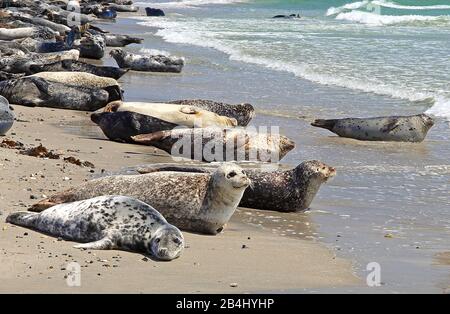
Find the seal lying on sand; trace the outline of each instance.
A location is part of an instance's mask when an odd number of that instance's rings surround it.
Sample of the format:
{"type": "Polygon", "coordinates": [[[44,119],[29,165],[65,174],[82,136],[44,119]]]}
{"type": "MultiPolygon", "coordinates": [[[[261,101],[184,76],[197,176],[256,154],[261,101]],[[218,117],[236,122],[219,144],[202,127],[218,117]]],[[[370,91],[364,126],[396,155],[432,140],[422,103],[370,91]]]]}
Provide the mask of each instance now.
{"type": "Polygon", "coordinates": [[[10,103],[27,106],[37,106],[75,110],[94,111],[106,105],[108,101],[109,95],[105,90],[80,87],[67,85],[56,82],[47,81],[38,77],[26,77],[22,78],[0,82],[0,95],[4,96],[10,103]]]}
{"type": "MultiPolygon", "coordinates": [[[[265,171],[260,168],[245,168],[244,171],[252,182],[252,184],[245,192],[239,206],[244,207],[265,210],[270,210],[284,212],[302,211],[309,208],[321,185],[337,174],[335,169],[319,161],[307,161],[302,163],[294,169],[288,170],[265,171]]],[[[209,173],[215,171],[213,167],[201,166],[203,167],[186,166],[178,164],[154,164],[143,167],[140,167],[137,171],[142,174],[160,171],[167,171],[209,173]]]]}
{"type": "Polygon", "coordinates": [[[198,107],[215,113],[221,116],[225,116],[234,118],[238,121],[238,126],[247,126],[255,115],[255,110],[252,105],[247,103],[237,104],[234,105],[207,100],[195,99],[197,100],[180,100],[168,102],[172,104],[177,104],[198,107]]]}
{"type": "Polygon", "coordinates": [[[422,142],[430,129],[434,124],[433,119],[425,114],[420,114],[413,116],[397,116],[370,118],[358,118],[336,119],[326,120],[318,119],[313,122],[312,126],[324,128],[340,136],[365,141],[386,141],[409,142],[422,142]]]}
{"type": "Polygon", "coordinates": [[[133,112],[125,111],[121,112],[111,112],[95,113],[91,115],[91,120],[101,128],[103,132],[110,140],[122,142],[133,143],[132,136],[166,130],[170,130],[178,126],[175,124],[161,120],[157,118],[133,112]]]}
{"type": "Polygon", "coordinates": [[[10,29],[4,28],[0,28],[0,40],[12,40],[24,38],[28,37],[32,37],[37,31],[37,29],[32,27],[23,27],[21,28],[14,28],[10,29]]]}
{"type": "Polygon", "coordinates": [[[110,52],[110,54],[116,61],[119,67],[124,68],[128,68],[132,70],[138,71],[157,72],[169,72],[180,73],[184,65],[184,59],[176,57],[160,55],[142,55],[129,53],[124,51],[120,49],[115,49],[110,52]]]}
{"type": "Polygon", "coordinates": [[[106,42],[106,46],[111,47],[122,47],[126,46],[130,44],[140,44],[144,41],[143,40],[142,38],[132,37],[127,35],[111,34],[104,34],[104,37],[106,42]]]}
{"type": "Polygon", "coordinates": [[[0,96],[0,135],[5,135],[13,125],[15,117],[10,107],[8,100],[2,96],[0,96]]]}
{"type": "Polygon", "coordinates": [[[218,115],[212,112],[191,106],[173,104],[155,103],[133,102],[118,102],[120,101],[108,104],[105,109],[106,112],[111,112],[130,111],[150,116],[178,125],[185,126],[190,128],[197,127],[208,127],[212,126],[225,127],[233,127],[237,125],[237,121],[233,118],[218,115]]]}
{"type": "Polygon", "coordinates": [[[117,12],[137,12],[139,11],[139,7],[132,5],[123,5],[112,3],[108,3],[108,7],[111,9],[115,10],[117,12]]]}
{"type": "Polygon", "coordinates": [[[180,157],[207,162],[222,161],[256,161],[277,162],[283,158],[287,153],[295,147],[295,143],[286,137],[262,133],[250,130],[239,128],[228,129],[214,128],[197,128],[193,129],[181,128],[171,130],[134,136],[131,139],[136,143],[153,146],[165,151],[175,157],[180,157]]]}
{"type": "Polygon", "coordinates": [[[66,71],[77,72],[84,72],[92,74],[103,77],[109,77],[117,80],[129,71],[115,67],[105,66],[97,66],[73,60],[65,60],[57,62],[48,64],[38,65],[31,65],[29,69],[32,73],[47,72],[62,72],[66,71]]]}
{"type": "Polygon", "coordinates": [[[97,35],[92,35],[88,37],[83,37],[79,44],[74,47],[79,50],[81,58],[86,58],[100,60],[104,55],[106,47],[106,41],[103,36],[97,35]]]}
{"type": "Polygon", "coordinates": [[[89,73],[79,72],[41,72],[33,75],[35,77],[41,77],[47,81],[56,82],[69,85],[78,87],[89,88],[102,89],[108,92],[109,96],[108,102],[116,101],[122,99],[122,92],[120,87],[118,83],[115,79],[97,76],[89,73]]]}
{"type": "Polygon", "coordinates": [[[104,250],[117,249],[139,252],[150,255],[160,260],[172,260],[180,256],[184,248],[184,238],[179,229],[167,222],[163,216],[150,206],[138,200],[123,196],[102,196],[73,203],[56,205],[40,213],[20,212],[10,214],[5,221],[9,223],[37,230],[56,237],[61,237],[67,240],[85,243],[75,246],[75,248],[104,250]]]}
{"type": "Polygon", "coordinates": [[[78,60],[79,56],[79,50],[70,50],[68,51],[57,52],[51,53],[30,53],[26,55],[17,57],[13,56],[0,59],[0,69],[7,72],[14,73],[21,73],[32,74],[30,70],[30,66],[35,65],[42,65],[64,60],[78,60]]]}
{"type": "Polygon", "coordinates": [[[58,204],[77,201],[87,199],[101,195],[119,194],[134,197],[148,204],[152,204],[166,218],[168,222],[183,230],[215,235],[221,231],[236,209],[250,181],[239,166],[232,164],[224,163],[213,174],[173,172],[160,172],[141,175],[128,175],[105,177],[89,181],[79,186],[45,199],[33,206],[30,210],[35,211],[40,211],[58,204]]]}

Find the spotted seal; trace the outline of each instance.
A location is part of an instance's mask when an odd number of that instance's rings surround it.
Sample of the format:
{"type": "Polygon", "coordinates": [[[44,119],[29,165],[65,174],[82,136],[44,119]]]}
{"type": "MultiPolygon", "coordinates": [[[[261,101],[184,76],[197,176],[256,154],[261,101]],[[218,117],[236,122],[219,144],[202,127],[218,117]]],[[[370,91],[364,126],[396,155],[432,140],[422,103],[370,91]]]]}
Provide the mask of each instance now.
{"type": "Polygon", "coordinates": [[[425,138],[428,132],[434,124],[433,118],[425,114],[411,116],[395,116],[368,118],[357,118],[335,119],[326,120],[320,119],[316,120],[311,124],[313,126],[327,129],[336,134],[343,137],[366,141],[385,141],[408,142],[422,142],[425,138]]]}
{"type": "Polygon", "coordinates": [[[150,116],[172,123],[190,128],[195,127],[208,127],[212,126],[223,127],[233,127],[237,125],[236,119],[218,115],[218,114],[192,106],[160,103],[136,102],[122,102],[118,101],[110,103],[106,106],[105,111],[108,112],[130,111],[150,116]]]}
{"type": "Polygon", "coordinates": [[[168,223],[164,217],[152,207],[136,199],[124,196],[101,196],[96,198],[70,203],[57,205],[39,213],[19,212],[10,214],[5,221],[9,223],[33,229],[57,237],[61,237],[67,240],[84,243],[75,246],[75,248],[104,250],[117,249],[144,253],[161,260],[172,260],[180,256],[184,248],[184,238],[179,229],[168,223]]]}
{"type": "Polygon", "coordinates": [[[132,140],[136,143],[153,146],[163,150],[175,157],[180,157],[207,162],[224,161],[254,161],[277,162],[281,160],[285,155],[295,147],[295,143],[283,135],[256,132],[256,130],[249,130],[242,128],[225,129],[213,127],[209,128],[198,128],[192,129],[184,128],[180,128],[152,133],[133,136],[132,140]]]}
{"type": "Polygon", "coordinates": [[[215,113],[221,116],[225,116],[234,118],[238,121],[238,126],[247,126],[253,118],[255,114],[255,109],[252,105],[248,103],[236,104],[230,104],[208,100],[196,99],[192,100],[179,100],[168,102],[171,104],[176,104],[196,107],[210,111],[215,113]]]}
{"type": "Polygon", "coordinates": [[[121,49],[113,49],[110,53],[111,57],[113,57],[117,63],[119,67],[124,68],[128,68],[132,70],[138,71],[153,72],[165,72],[180,73],[184,65],[184,60],[185,59],[171,56],[159,55],[143,55],[130,53],[125,51],[121,49]]]}
{"type": "Polygon", "coordinates": [[[13,125],[15,117],[10,107],[8,100],[2,96],[0,96],[0,136],[6,134],[13,125]]]}
{"type": "MultiPolygon", "coordinates": [[[[286,212],[302,211],[308,209],[323,183],[325,183],[336,175],[336,170],[322,162],[315,160],[303,162],[295,168],[287,170],[279,169],[273,170],[251,167],[243,169],[253,184],[245,192],[239,206],[256,209],[286,212]]],[[[142,174],[160,171],[169,171],[207,173],[214,171],[215,166],[195,166],[175,164],[153,164],[136,168],[137,172],[142,174]]]]}
{"type": "Polygon", "coordinates": [[[201,173],[167,172],[160,172],[141,175],[122,175],[105,177],[89,181],[79,186],[52,196],[39,202],[30,208],[31,211],[40,211],[60,203],[73,202],[103,195],[119,194],[134,197],[153,206],[172,224],[183,230],[206,234],[216,234],[221,231],[236,209],[250,181],[243,171],[241,167],[231,163],[224,163],[211,174],[201,173]]]}

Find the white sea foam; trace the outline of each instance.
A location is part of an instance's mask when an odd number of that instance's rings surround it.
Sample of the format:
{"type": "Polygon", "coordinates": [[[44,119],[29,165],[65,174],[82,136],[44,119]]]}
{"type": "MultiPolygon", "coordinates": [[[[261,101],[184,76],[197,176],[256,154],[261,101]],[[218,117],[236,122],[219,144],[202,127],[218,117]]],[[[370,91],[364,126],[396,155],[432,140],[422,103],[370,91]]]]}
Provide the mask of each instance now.
{"type": "Polygon", "coordinates": [[[327,11],[326,15],[329,16],[338,14],[347,10],[352,10],[359,9],[365,7],[369,4],[369,1],[367,0],[363,0],[365,1],[360,1],[346,4],[340,7],[330,7],[327,11]]]}
{"type": "Polygon", "coordinates": [[[349,21],[375,26],[393,25],[400,24],[407,24],[415,22],[434,22],[438,21],[446,24],[450,22],[450,16],[434,16],[412,15],[394,16],[388,15],[384,15],[356,10],[351,12],[339,13],[336,17],[337,20],[344,20],[349,21]]]}
{"type": "Polygon", "coordinates": [[[407,10],[445,10],[450,9],[450,5],[437,5],[421,6],[417,6],[411,5],[413,6],[406,5],[396,4],[398,3],[388,1],[380,0],[371,1],[373,5],[377,5],[383,7],[398,9],[407,10]]]}

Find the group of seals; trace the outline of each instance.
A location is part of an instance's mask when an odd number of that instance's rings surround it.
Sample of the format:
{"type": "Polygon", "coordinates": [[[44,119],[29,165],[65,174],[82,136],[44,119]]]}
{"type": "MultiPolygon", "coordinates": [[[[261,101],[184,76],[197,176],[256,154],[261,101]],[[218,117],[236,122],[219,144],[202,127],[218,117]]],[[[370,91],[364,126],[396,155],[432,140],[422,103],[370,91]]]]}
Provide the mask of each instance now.
{"type": "Polygon", "coordinates": [[[430,129],[434,124],[433,118],[425,114],[410,116],[395,116],[368,118],[357,118],[335,119],[325,120],[321,119],[315,120],[312,124],[313,126],[327,129],[336,134],[343,137],[366,141],[385,141],[408,142],[422,142],[430,129]]]}
{"type": "Polygon", "coordinates": [[[159,260],[172,260],[180,256],[184,248],[184,238],[179,229],[168,223],[164,217],[152,207],[138,200],[124,196],[101,196],[95,198],[67,204],[63,204],[52,207],[40,213],[22,212],[17,212],[8,216],[6,221],[13,224],[29,228],[69,240],[84,243],[75,246],[76,248],[105,250],[112,249],[119,249],[144,253],[149,255],[159,260]]]}
{"type": "MultiPolygon", "coordinates": [[[[239,206],[256,209],[286,212],[293,212],[305,210],[309,208],[321,185],[334,177],[336,173],[336,169],[316,160],[303,162],[294,169],[286,170],[266,170],[263,168],[245,168],[245,172],[252,183],[250,187],[246,189],[239,206]]],[[[153,164],[143,167],[139,167],[136,171],[142,174],[156,172],[165,172],[169,171],[197,173],[209,173],[215,170],[215,166],[195,166],[175,164],[153,164]]]]}
{"type": "Polygon", "coordinates": [[[10,130],[13,125],[15,117],[12,111],[11,110],[8,100],[6,99],[2,96],[0,96],[0,136],[5,134],[10,130]]]}
{"type": "Polygon", "coordinates": [[[132,70],[138,71],[153,72],[163,72],[180,73],[184,65],[184,59],[172,56],[158,55],[143,55],[130,53],[125,51],[121,49],[114,49],[109,53],[115,60],[120,68],[128,68],[132,70]]]}
{"type": "Polygon", "coordinates": [[[183,230],[206,234],[216,234],[220,232],[236,209],[246,188],[250,185],[250,180],[239,166],[229,163],[224,163],[211,173],[158,172],[141,175],[124,175],[105,177],[89,181],[77,187],[50,197],[41,201],[31,208],[32,211],[41,211],[61,203],[74,202],[104,195],[122,195],[133,197],[153,206],[172,224],[183,230]]]}

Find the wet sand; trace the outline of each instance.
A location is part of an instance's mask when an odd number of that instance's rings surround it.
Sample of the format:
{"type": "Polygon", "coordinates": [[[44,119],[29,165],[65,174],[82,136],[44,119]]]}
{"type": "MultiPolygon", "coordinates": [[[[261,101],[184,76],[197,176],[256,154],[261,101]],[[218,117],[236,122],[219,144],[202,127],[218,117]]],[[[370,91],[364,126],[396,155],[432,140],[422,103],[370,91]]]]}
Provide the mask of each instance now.
{"type": "Polygon", "coordinates": [[[42,159],[18,154],[16,150],[1,148],[0,168],[2,173],[0,181],[0,293],[13,292],[59,292],[70,293],[103,292],[194,293],[272,291],[288,291],[302,289],[329,288],[360,285],[361,281],[353,273],[351,262],[337,257],[325,246],[315,241],[299,237],[293,238],[274,234],[253,218],[263,214],[253,210],[241,210],[234,216],[224,232],[216,236],[203,236],[184,232],[188,246],[181,258],[171,262],[154,262],[139,254],[119,251],[81,251],[73,248],[73,243],[63,241],[26,229],[7,224],[3,221],[9,213],[24,210],[43,196],[71,187],[93,177],[101,175],[102,169],[108,172],[118,171],[123,168],[150,162],[171,162],[167,156],[151,148],[108,141],[97,127],[90,122],[88,113],[44,108],[30,108],[14,106],[18,120],[5,138],[19,141],[28,146],[36,146],[40,144],[66,157],[72,156],[95,165],[94,169],[66,163],[62,160],[42,159]],[[65,277],[70,274],[66,267],[71,261],[81,264],[81,287],[68,287],[65,277]]]}

